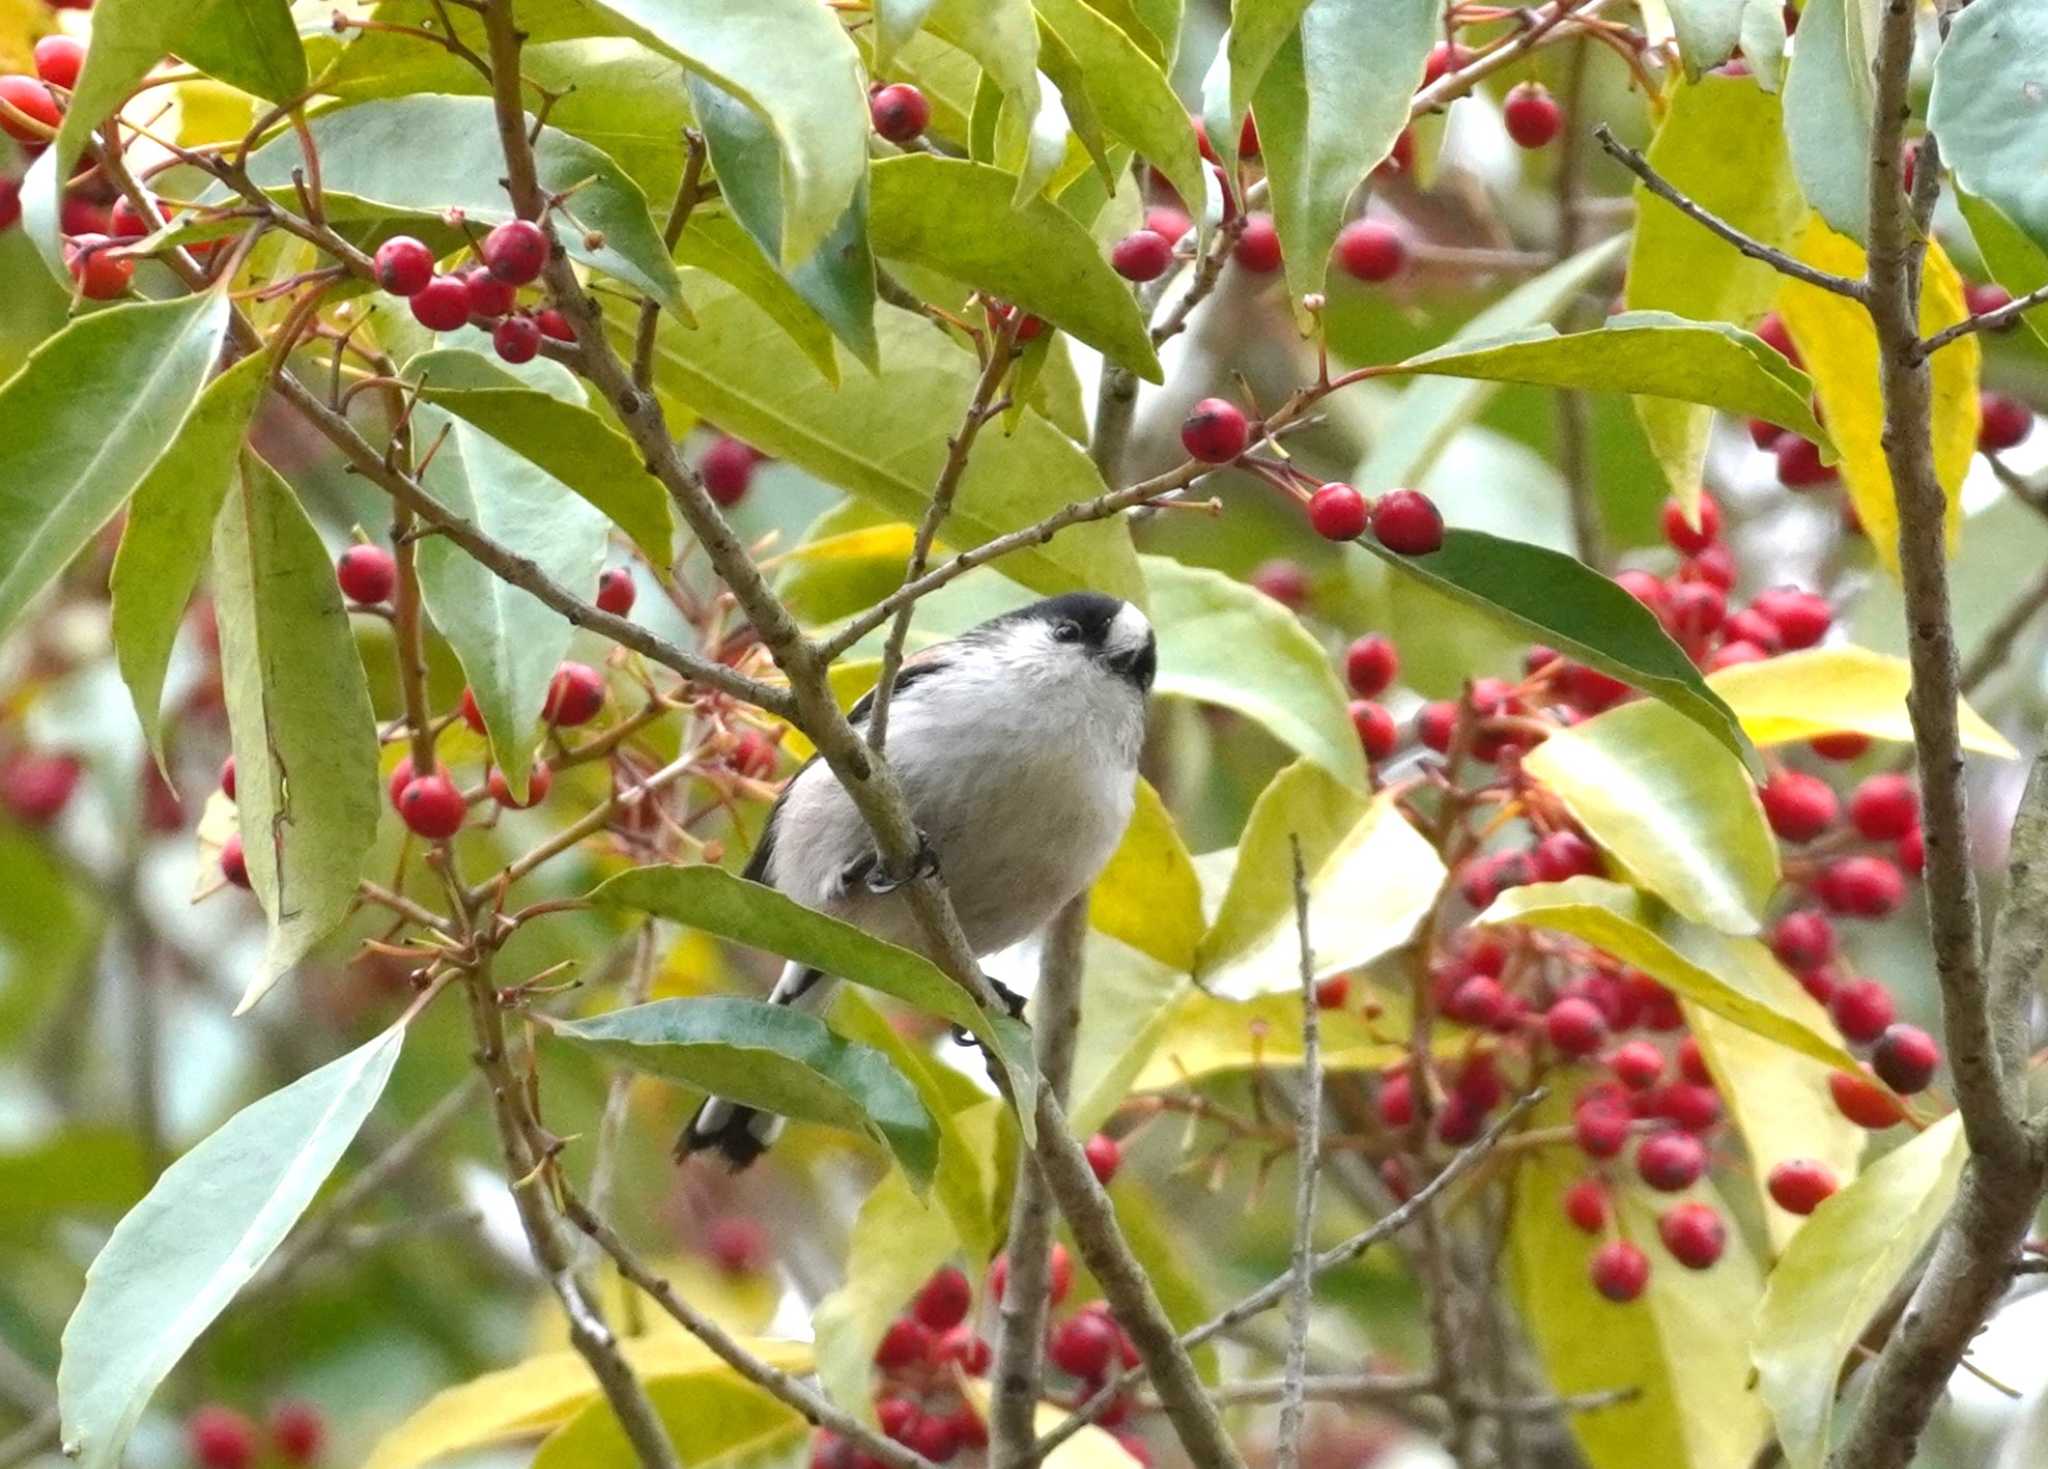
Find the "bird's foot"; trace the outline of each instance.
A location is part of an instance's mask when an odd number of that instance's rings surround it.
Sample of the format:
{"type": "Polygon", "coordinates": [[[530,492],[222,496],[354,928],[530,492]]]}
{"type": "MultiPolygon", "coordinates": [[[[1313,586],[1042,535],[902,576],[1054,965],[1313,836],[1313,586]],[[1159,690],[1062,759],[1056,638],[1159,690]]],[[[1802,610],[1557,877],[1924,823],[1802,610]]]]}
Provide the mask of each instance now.
{"type": "Polygon", "coordinates": [[[917,847],[907,873],[901,876],[892,875],[881,861],[875,860],[865,876],[865,885],[869,893],[878,896],[885,896],[921,878],[939,876],[940,868],[938,854],[921,828],[917,833],[917,847]]]}
{"type": "MultiPolygon", "coordinates": [[[[1003,983],[983,973],[983,979],[1001,1003],[1008,1017],[1012,1019],[1021,1019],[1027,1002],[1026,997],[1003,983]]],[[[952,1028],[952,1036],[957,1043],[978,1049],[985,1049],[978,1037],[966,1027],[957,1025],[952,1028]]]]}

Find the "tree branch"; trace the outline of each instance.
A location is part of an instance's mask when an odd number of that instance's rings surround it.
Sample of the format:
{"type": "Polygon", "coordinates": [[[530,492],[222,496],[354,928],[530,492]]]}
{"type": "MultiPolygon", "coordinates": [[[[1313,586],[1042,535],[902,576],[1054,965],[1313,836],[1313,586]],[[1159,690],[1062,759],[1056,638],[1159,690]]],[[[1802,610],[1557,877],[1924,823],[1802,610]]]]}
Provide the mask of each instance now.
{"type": "Polygon", "coordinates": [[[1295,1236],[1290,1272],[1292,1286],[1288,1307],[1288,1331],[1275,1458],[1275,1469],[1295,1469],[1300,1461],[1308,1337],[1313,1289],[1314,1222],[1320,1161],[1322,1079],[1314,957],[1310,934],[1308,885],[1298,836],[1290,835],[1301,991],[1303,1059],[1299,1085],[1300,1117],[1298,1128],[1295,1236]]]}
{"type": "Polygon", "coordinates": [[[2022,314],[2048,300],[2048,284],[1991,311],[1973,315],[1942,330],[1918,345],[1918,354],[1924,358],[1966,335],[1977,332],[1999,330],[2017,321],[2022,314]]]}

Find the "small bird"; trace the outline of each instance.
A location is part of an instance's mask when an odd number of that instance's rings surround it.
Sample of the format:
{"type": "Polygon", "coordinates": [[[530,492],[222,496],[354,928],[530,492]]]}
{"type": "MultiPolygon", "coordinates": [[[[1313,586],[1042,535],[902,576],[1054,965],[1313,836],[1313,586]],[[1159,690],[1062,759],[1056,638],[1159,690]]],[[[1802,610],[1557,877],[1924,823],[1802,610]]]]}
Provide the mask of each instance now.
{"type": "MultiPolygon", "coordinates": [[[[1015,610],[905,659],[892,694],[886,750],[926,846],[922,857],[942,875],[969,943],[979,957],[1002,950],[1034,933],[1093,882],[1117,846],[1132,815],[1147,696],[1158,666],[1155,633],[1140,608],[1114,597],[1084,592],[1049,598],[1015,610]]],[[[774,807],[743,875],[888,941],[932,957],[898,882],[886,874],[865,821],[830,769],[814,757],[789,783],[774,807]]],[[[736,1171],[748,1165],[776,1139],[784,1119],[716,1097],[706,1100],[678,1139],[676,1156],[713,1149],[736,1171]]],[[[791,962],[770,994],[770,1003],[819,1007],[837,982],[819,970],[791,962]]],[[[864,732],[872,696],[851,710],[853,725],[864,732]]]]}

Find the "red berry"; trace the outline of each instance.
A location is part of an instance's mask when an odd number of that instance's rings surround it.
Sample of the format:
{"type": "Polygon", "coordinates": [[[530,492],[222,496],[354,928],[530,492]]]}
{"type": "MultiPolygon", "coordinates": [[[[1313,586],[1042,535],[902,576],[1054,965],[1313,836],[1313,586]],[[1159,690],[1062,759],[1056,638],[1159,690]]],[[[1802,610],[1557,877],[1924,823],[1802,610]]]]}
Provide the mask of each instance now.
{"type": "Polygon", "coordinates": [[[770,1241],[766,1230],[759,1220],[743,1215],[722,1215],[712,1221],[705,1235],[705,1249],[721,1270],[730,1276],[757,1273],[765,1269],[771,1257],[770,1241]]]}
{"type": "Polygon", "coordinates": [[[1659,1216],[1658,1230],[1665,1247],[1679,1263],[1691,1269],[1702,1270],[1711,1267],[1722,1255],[1726,1242],[1726,1226],[1717,1210],[1705,1202],[1690,1201],[1676,1205],[1659,1216]]]}
{"type": "MultiPolygon", "coordinates": [[[[62,110],[45,85],[36,78],[18,74],[0,75],[0,99],[24,115],[54,130],[62,121],[62,110]]],[[[0,129],[19,142],[40,146],[49,141],[45,135],[17,122],[10,117],[0,117],[0,129]]]]}
{"type": "Polygon", "coordinates": [[[390,598],[396,586],[396,563],[391,553],[378,546],[359,544],[348,547],[336,561],[337,581],[345,597],[356,604],[367,606],[381,604],[390,598]]]}
{"type": "MultiPolygon", "coordinates": [[[[1721,634],[1724,647],[1738,643],[1745,643],[1761,657],[1767,657],[1782,650],[1782,640],[1776,624],[1752,608],[1744,608],[1729,614],[1722,625],[1721,634]]],[[[1759,661],[1755,658],[1745,657],[1736,661],[1759,661]]]]}
{"type": "Polygon", "coordinates": [[[1403,128],[1394,141],[1387,156],[1373,169],[1373,177],[1382,179],[1396,177],[1411,172],[1414,164],[1415,146],[1412,128],[1403,128]]]}
{"type": "Polygon", "coordinates": [[[1768,451],[1774,447],[1779,436],[1785,431],[1782,427],[1767,420],[1759,418],[1750,418],[1747,423],[1747,431],[1752,444],[1758,449],[1768,451]]]}
{"type": "Polygon", "coordinates": [[[750,728],[742,732],[738,743],[729,758],[734,769],[751,778],[765,780],[773,776],[779,762],[776,743],[750,728]]]}
{"type": "Polygon", "coordinates": [[[1838,977],[1832,967],[1824,966],[1799,973],[1797,977],[1801,985],[1814,1000],[1825,1007],[1831,1002],[1838,985],[1838,977]]]}
{"type": "Polygon", "coordinates": [[[1416,720],[1417,737],[1423,745],[1439,753],[1447,753],[1451,747],[1460,715],[1458,707],[1454,701],[1434,701],[1424,706],[1418,713],[1416,720]]]}
{"type": "Polygon", "coordinates": [[[1112,248],[1111,264],[1118,274],[1133,282],[1150,282],[1165,273],[1172,261],[1173,242],[1148,228],[1138,230],[1126,236],[1112,248]]]}
{"type": "Polygon", "coordinates": [[[1610,1216],[1610,1209],[1606,1186],[1597,1178],[1589,1176],[1579,1179],[1569,1186],[1563,1197],[1563,1206],[1566,1216],[1574,1226],[1589,1234],[1598,1234],[1604,1229],[1610,1216]]]}
{"type": "Polygon", "coordinates": [[[1339,542],[1353,540],[1364,532],[1371,515],[1365,498],[1351,485],[1333,481],[1320,487],[1308,502],[1308,516],[1313,529],[1325,539],[1339,542]]]}
{"type": "Polygon", "coordinates": [[[246,889],[252,885],[246,863],[245,847],[240,833],[232,833],[224,840],[219,856],[220,871],[230,884],[246,889]]]}
{"type": "Polygon", "coordinates": [[[860,1455],[844,1440],[829,1430],[819,1428],[813,1436],[811,1451],[808,1460],[808,1469],[865,1469],[860,1461],[864,1456],[860,1455]]]}
{"type": "Polygon", "coordinates": [[[916,1403],[911,1398],[893,1395],[879,1399],[876,1405],[877,1424],[886,1436],[899,1442],[907,1439],[922,1415],[916,1403]]]}
{"type": "Polygon", "coordinates": [[[1508,134],[1520,146],[1530,149],[1543,147],[1555,139],[1562,127],[1563,120],[1560,107],[1548,91],[1538,83],[1526,82],[1511,89],[1503,102],[1503,121],[1508,134]]]}
{"type": "Polygon", "coordinates": [[[1900,773],[1881,773],[1870,777],[1860,784],[1851,795],[1849,806],[1850,819],[1860,834],[1872,841],[1897,840],[1918,827],[1919,817],[1918,797],[1912,782],[1900,773]]]}
{"type": "Polygon", "coordinates": [[[124,197],[115,201],[107,217],[107,232],[119,239],[132,239],[144,237],[149,231],[148,220],[124,197]]]}
{"type": "Polygon", "coordinates": [[[1662,1078],[1666,1059],[1662,1050],[1649,1040],[1626,1042],[1607,1057],[1607,1064],[1621,1083],[1632,1090],[1641,1091],[1653,1086],[1662,1078]]]}
{"type": "Polygon", "coordinates": [[[1067,1296],[1071,1287],[1073,1268],[1070,1255],[1062,1244],[1055,1243],[1050,1247],[1048,1267],[1049,1304],[1058,1306],[1067,1296]]]}
{"type": "Polygon", "coordinates": [[[1120,1146],[1116,1140],[1103,1133],[1094,1133],[1084,1145],[1084,1153],[1092,1171],[1099,1182],[1105,1186],[1109,1184],[1119,1169],[1122,1161],[1120,1146]]]}
{"type": "Polygon", "coordinates": [[[221,767],[218,782],[220,790],[232,802],[235,798],[235,785],[236,769],[234,757],[230,755],[224,761],[221,767]]]}
{"type": "Polygon", "coordinates": [[[1248,111],[1240,127],[1239,154],[1242,159],[1257,159],[1260,155],[1260,144],[1254,116],[1248,111]]]}
{"type": "Polygon", "coordinates": [[[1898,909],[1905,900],[1905,880],[1898,867],[1885,858],[1859,855],[1839,859],[1825,867],[1814,889],[1825,906],[1834,912],[1869,918],[1884,918],[1898,909]]]}
{"type": "Polygon", "coordinates": [[[410,295],[409,302],[410,310],[419,324],[437,332],[454,331],[467,324],[471,313],[470,291],[462,278],[455,275],[438,275],[410,295]]]}
{"type": "Polygon", "coordinates": [[[1712,1087],[1713,1079],[1704,1059],[1699,1043],[1693,1036],[1687,1036],[1681,1042],[1676,1056],[1680,1073],[1688,1082],[1701,1087],[1712,1087]]]}
{"type": "Polygon", "coordinates": [[[1182,444],[1191,457],[1206,463],[1218,464],[1230,462],[1243,453],[1249,441],[1249,429],[1244,414],[1231,402],[1218,398],[1206,398],[1196,403],[1183,421],[1180,433],[1182,444]]]}
{"type": "Polygon", "coordinates": [[[1683,582],[1701,582],[1712,586],[1725,593],[1733,587],[1737,578],[1737,572],[1732,553],[1724,544],[1716,542],[1706,546],[1681,564],[1677,579],[1683,582]]]}
{"type": "Polygon", "coordinates": [[[1390,1072],[1382,1077],[1375,1108],[1381,1120],[1388,1128],[1397,1130],[1409,1126],[1414,1116],[1412,1081],[1408,1071],[1390,1072]]]}
{"type": "Polygon", "coordinates": [[[1613,580],[1636,600],[1661,618],[1665,615],[1668,592],[1665,583],[1653,574],[1646,571],[1631,569],[1617,573],[1613,580]]]}
{"type": "Polygon", "coordinates": [[[488,793],[499,806],[511,809],[530,809],[539,805],[546,799],[552,783],[551,769],[544,760],[535,760],[529,770],[527,799],[523,802],[515,800],[509,782],[499,768],[492,766],[487,778],[488,793]]]}
{"type": "Polygon", "coordinates": [[[67,268],[79,287],[80,294],[90,300],[106,300],[118,297],[126,292],[134,270],[134,261],[111,253],[121,243],[105,233],[84,233],[65,240],[63,252],[67,268]]]}
{"type": "Polygon", "coordinates": [[[1839,478],[1838,468],[1823,463],[1818,445],[1802,436],[1788,432],[1780,436],[1773,447],[1779,481],[1790,489],[1806,489],[1832,483],[1839,478]]]}
{"type": "Polygon", "coordinates": [[[1758,791],[1763,810],[1774,832],[1784,840],[1802,843],[1811,841],[1824,833],[1833,825],[1839,813],[1839,804],[1833,789],[1818,777],[1794,770],[1779,770],[1758,791]]]}
{"type": "Polygon", "coordinates": [[[1909,1095],[1925,1089],[1932,1080],[1940,1060],[1940,1051],[1935,1041],[1927,1032],[1908,1024],[1892,1024],[1883,1031],[1872,1054],[1872,1066],[1878,1077],[1895,1092],[1909,1095]]]}
{"type": "Polygon", "coordinates": [[[538,313],[537,322],[543,335],[551,340],[572,343],[576,340],[575,333],[564,314],[556,308],[548,307],[538,313]]]}
{"type": "Polygon", "coordinates": [[[727,509],[735,505],[746,495],[754,471],[762,456],[751,445],[731,436],[719,436],[705,451],[698,464],[698,471],[707,492],[715,503],[727,509]]]}
{"type": "Polygon", "coordinates": [[[465,722],[475,733],[482,735],[486,733],[485,721],[476,702],[473,689],[465,685],[459,709],[461,716],[465,722]]]}
{"type": "Polygon", "coordinates": [[[1638,1146],[1636,1161],[1638,1174],[1651,1188],[1664,1192],[1677,1192],[1689,1187],[1701,1177],[1706,1167],[1705,1149],[1696,1136],[1684,1131],[1666,1131],[1653,1134],[1638,1146]]]}
{"type": "Polygon", "coordinates": [[[1828,962],[1835,955],[1837,943],[1833,925],[1825,915],[1817,910],[1803,909],[1786,914],[1772,929],[1769,945],[1780,961],[1795,971],[1812,970],[1828,962]]]}
{"type": "Polygon", "coordinates": [[[964,1322],[972,1303],[972,1290],[965,1274],[956,1267],[947,1265],[934,1272],[914,1298],[912,1310],[916,1320],[934,1331],[946,1331],[964,1322]]]}
{"type": "Polygon", "coordinates": [[[20,184],[18,180],[0,178],[0,232],[10,228],[20,220],[20,184]]]}
{"type": "Polygon", "coordinates": [[[1915,877],[1923,875],[1925,867],[1925,853],[1924,832],[1917,826],[1899,839],[1896,849],[1896,859],[1900,867],[1907,873],[1915,877]]]}
{"type": "Polygon", "coordinates": [[[493,319],[505,316],[515,309],[517,301],[517,288],[493,275],[486,266],[474,265],[463,270],[458,277],[464,288],[468,315],[473,318],[493,319]]]}
{"type": "Polygon", "coordinates": [[[1801,359],[1789,331],[1778,314],[1772,313],[1763,318],[1755,328],[1755,335],[1777,351],[1795,366],[1800,365],[1801,359]]]}
{"type": "Polygon", "coordinates": [[[1704,1134],[1720,1123],[1723,1113],[1719,1097],[1711,1085],[1680,1082],[1659,1089],[1654,1100],[1654,1113],[1672,1122],[1690,1134],[1704,1134]]]}
{"type": "Polygon", "coordinates": [[[1358,638],[1347,649],[1345,664],[1347,681],[1355,694],[1364,699],[1376,699],[1393,681],[1399,670],[1398,654],[1390,640],[1374,632],[1358,638]]]}
{"type": "Polygon", "coordinates": [[[1551,834],[1537,843],[1531,854],[1536,877],[1543,882],[1561,882],[1580,875],[1599,875],[1602,869],[1598,853],[1592,844],[1575,832],[1562,831],[1551,834]]]}
{"type": "Polygon", "coordinates": [[[1282,259],[1280,240],[1271,216],[1263,213],[1253,213],[1246,217],[1243,230],[1233,249],[1233,257],[1240,266],[1254,274],[1269,274],[1281,269],[1282,259]]]}
{"type": "Polygon", "coordinates": [[[1697,527],[1687,520],[1681,503],[1675,498],[1666,500],[1662,513],[1662,527],[1666,540],[1684,555],[1694,555],[1704,550],[1717,539],[1721,526],[1721,516],[1717,504],[1711,496],[1702,494],[1699,502],[1697,527]]]}
{"type": "Polygon", "coordinates": [[[1161,205],[1147,210],[1144,216],[1143,228],[1165,239],[1170,246],[1177,245],[1192,227],[1192,222],[1187,214],[1175,207],[1161,205]]]}
{"type": "Polygon", "coordinates": [[[595,603],[600,609],[618,616],[624,616],[630,613],[636,599],[637,589],[631,572],[623,567],[612,567],[600,574],[595,603]]]}
{"type": "Polygon", "coordinates": [[[1832,622],[1832,612],[1825,598],[1813,593],[1789,587],[1777,587],[1758,594],[1752,604],[1752,609],[1775,625],[1785,648],[1796,650],[1814,646],[1824,637],[1832,622]]]}
{"type": "Polygon", "coordinates": [[[550,724],[568,727],[580,726],[596,716],[605,703],[606,687],[602,676],[588,665],[565,661],[558,668],[550,683],[542,714],[550,724]]]}
{"type": "Polygon", "coordinates": [[[982,1375],[988,1370],[992,1357],[991,1345],[965,1325],[958,1325],[944,1332],[935,1344],[934,1355],[936,1360],[957,1362],[968,1375],[982,1375]]]}
{"type": "Polygon", "coordinates": [[[1444,76],[1460,70],[1472,60],[1472,53],[1464,46],[1448,41],[1435,43],[1427,55],[1422,83],[1426,86],[1444,76]]]}
{"type": "Polygon", "coordinates": [[[1630,1129],[1630,1116],[1624,1108],[1610,1104],[1596,1103],[1579,1107],[1574,1111],[1573,1125],[1575,1141],[1582,1151],[1591,1157],[1604,1159],[1616,1156],[1624,1146],[1630,1129]]]}
{"type": "Polygon", "coordinates": [[[1647,1256],[1636,1246],[1624,1240],[1614,1240],[1603,1245],[1593,1254],[1589,1263],[1589,1278],[1601,1295],[1616,1303],[1626,1303],[1638,1299],[1647,1284],[1650,1267],[1647,1256]]]}
{"type": "Polygon", "coordinates": [[[1086,1379],[1096,1378],[1104,1373],[1117,1353],[1118,1337],[1116,1327],[1101,1312],[1083,1311],[1071,1317],[1054,1331],[1048,1343],[1047,1358],[1067,1374],[1086,1379]]]}
{"type": "Polygon", "coordinates": [[[1870,1130],[1883,1130],[1903,1120],[1904,1113],[1897,1099],[1888,1091],[1863,1077],[1837,1071],[1830,1073],[1828,1083],[1831,1095],[1838,1109],[1854,1124],[1870,1130]]]}
{"type": "Polygon", "coordinates": [[[1135,1432],[1126,1430],[1117,1432],[1113,1435],[1121,1449],[1142,1469],[1153,1469],[1154,1457],[1146,1440],[1135,1432]]]}
{"type": "Polygon", "coordinates": [[[2017,400],[2002,394],[1986,392],[1980,395],[1980,427],[1978,441],[1980,449],[1994,453],[2015,447],[2027,438],[2033,422],[2033,410],[2017,400]]]}
{"type": "Polygon", "coordinates": [[[442,775],[413,778],[400,793],[397,807],[402,820],[414,833],[433,840],[445,839],[460,829],[466,816],[467,807],[460,791],[452,781],[442,775]]]}
{"type": "Polygon", "coordinates": [[[536,222],[516,218],[496,227],[485,237],[479,253],[490,274],[500,281],[516,287],[529,284],[540,276],[549,258],[550,246],[546,233],[536,222]]]}
{"type": "Polygon", "coordinates": [[[521,364],[532,360],[539,352],[542,335],[538,325],[532,317],[522,314],[505,316],[493,329],[492,338],[494,349],[501,359],[514,364],[521,364]]]}
{"type": "Polygon", "coordinates": [[[1391,226],[1374,220],[1358,219],[1345,226],[1338,236],[1335,245],[1336,262],[1348,274],[1359,280],[1371,283],[1386,282],[1400,273],[1406,261],[1406,246],[1399,232],[1391,226]]]}
{"type": "Polygon", "coordinates": [[[943,1463],[954,1457],[960,1446],[959,1435],[952,1416],[921,1415],[917,1420],[906,1440],[906,1445],[934,1463],[943,1463]]]}
{"type": "Polygon", "coordinates": [[[288,1401],[273,1408],[270,1420],[271,1437],[279,1455],[288,1465],[301,1466],[315,1462],[324,1446],[326,1435],[324,1418],[318,1409],[308,1402],[288,1401]]]}
{"type": "Polygon", "coordinates": [[[1398,727],[1391,714],[1380,704],[1366,700],[1352,700],[1349,706],[1351,719],[1367,758],[1374,761],[1384,760],[1397,747],[1399,736],[1398,727]]]}
{"type": "Polygon", "coordinates": [[[900,1369],[928,1360],[932,1343],[931,1333],[925,1325],[908,1315],[896,1318],[888,1328],[876,1350],[874,1360],[877,1365],[885,1369],[900,1369]]]}
{"type": "Polygon", "coordinates": [[[871,123],[876,133],[888,141],[900,144],[909,142],[923,133],[930,122],[930,103],[920,89],[908,83],[896,83],[877,89],[870,97],[871,123]]]}
{"type": "Polygon", "coordinates": [[[1476,1027],[1491,1028],[1502,1018],[1506,1004],[1506,996],[1497,980],[1483,975],[1476,975],[1463,981],[1445,1003],[1444,1012],[1451,1019],[1476,1027]]]}
{"type": "Polygon", "coordinates": [[[1895,1018],[1895,1006],[1888,989],[1878,980],[1864,979],[1842,984],[1836,989],[1829,1002],[1830,1014],[1844,1037],[1852,1043],[1865,1044],[1877,1040],[1895,1018]]]}
{"type": "Polygon", "coordinates": [[[112,213],[107,205],[77,192],[67,192],[60,202],[59,229],[63,234],[76,237],[112,235],[112,213]]]}
{"type": "MultiPolygon", "coordinates": [[[[1965,303],[1970,315],[1983,315],[1998,310],[2012,302],[2013,298],[2008,290],[1995,283],[1973,283],[1965,284],[1964,291],[1965,303]]],[[[2017,323],[2007,322],[2000,330],[2007,330],[2017,323]]]]}
{"type": "Polygon", "coordinates": [[[1555,1002],[1545,1015],[1545,1031],[1552,1045],[1563,1055],[1575,1057],[1590,1055],[1606,1042],[1608,1031],[1607,1021],[1597,1006],[1587,999],[1568,996],[1555,1002]]]}
{"type": "Polygon", "coordinates": [[[1665,619],[1672,634],[1690,644],[1695,644],[1715,633],[1726,616],[1726,602],[1722,590],[1709,582],[1682,581],[1667,587],[1665,619]]]}
{"type": "Polygon", "coordinates": [[[1287,558],[1273,558],[1255,567],[1248,580],[1255,589],[1292,610],[1300,611],[1309,602],[1312,590],[1308,573],[1299,563],[1287,558]]]}
{"type": "Polygon", "coordinates": [[[55,819],[69,801],[83,772],[82,763],[72,756],[17,753],[0,764],[0,806],[12,817],[26,826],[41,827],[55,819]]]}
{"type": "Polygon", "coordinates": [[[1444,538],[1444,526],[1440,511],[1426,495],[1411,489],[1395,489],[1382,496],[1372,507],[1371,521],[1374,535],[1388,549],[1403,555],[1427,555],[1441,548],[1444,538]]]}
{"type": "Polygon", "coordinates": [[[199,1469],[247,1469],[255,1462],[258,1452],[256,1427],[246,1416],[222,1405],[209,1404],[196,1409],[185,1424],[188,1453],[199,1469]]]}
{"type": "Polygon", "coordinates": [[[1319,1009],[1327,1010],[1342,1009],[1348,1000],[1349,988],[1349,976],[1338,974],[1318,982],[1314,990],[1315,1001],[1319,1009]]]}
{"type": "Polygon", "coordinates": [[[1871,743],[1870,736],[1854,731],[1841,731],[1813,737],[1808,743],[1815,754],[1830,761],[1845,762],[1860,758],[1868,749],[1871,743]]]}
{"type": "Polygon", "coordinates": [[[1810,1159],[1790,1159],[1779,1163],[1771,1169],[1767,1179],[1767,1189],[1773,1201],[1788,1212],[1802,1216],[1810,1215],[1823,1201],[1837,1191],[1839,1184],[1833,1172],[1824,1164],[1810,1159]]]}
{"type": "Polygon", "coordinates": [[[403,297],[411,297],[423,290],[434,278],[434,255],[423,242],[408,236],[396,236],[379,246],[374,257],[374,267],[379,283],[386,292],[403,297]]]}
{"type": "Polygon", "coordinates": [[[37,39],[33,49],[33,58],[37,74],[43,82],[67,90],[75,88],[86,52],[85,44],[69,35],[53,34],[37,39]]]}

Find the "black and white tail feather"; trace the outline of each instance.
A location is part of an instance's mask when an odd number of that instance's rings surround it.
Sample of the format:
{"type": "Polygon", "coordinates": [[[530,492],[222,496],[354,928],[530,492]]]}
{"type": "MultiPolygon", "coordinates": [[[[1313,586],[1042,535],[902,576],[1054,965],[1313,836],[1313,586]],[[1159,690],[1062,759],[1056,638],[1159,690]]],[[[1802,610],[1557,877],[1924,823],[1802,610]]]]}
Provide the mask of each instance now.
{"type": "MultiPolygon", "coordinates": [[[[1133,807],[1146,697],[1157,665],[1153,629],[1138,608],[1113,597],[1078,592],[1032,604],[906,659],[896,684],[888,751],[931,859],[945,878],[963,929],[976,955],[995,953],[1033,934],[1092,883],[1122,837],[1133,807]]],[[[882,874],[864,820],[828,768],[814,759],[792,778],[772,811],[744,875],[892,943],[922,950],[922,936],[895,883],[882,874]]],[[[779,1136],[784,1118],[714,1096],[704,1102],[676,1142],[677,1157],[714,1151],[736,1171],[755,1161],[779,1136]]],[[[821,1009],[839,981],[817,969],[790,962],[769,996],[769,1002],[821,1009]]],[[[867,712],[863,703],[850,714],[857,727],[867,712]]]]}

